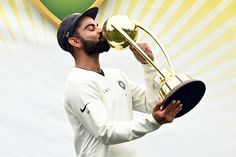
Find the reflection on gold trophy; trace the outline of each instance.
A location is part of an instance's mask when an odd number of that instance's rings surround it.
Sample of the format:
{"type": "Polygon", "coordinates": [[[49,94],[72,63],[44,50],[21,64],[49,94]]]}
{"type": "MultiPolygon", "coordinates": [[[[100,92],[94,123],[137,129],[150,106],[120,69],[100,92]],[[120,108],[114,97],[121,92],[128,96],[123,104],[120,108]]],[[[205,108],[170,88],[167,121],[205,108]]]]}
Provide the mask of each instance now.
{"type": "Polygon", "coordinates": [[[205,84],[202,81],[193,79],[185,74],[180,74],[176,75],[174,71],[173,67],[167,54],[164,48],[160,42],[157,37],[156,37],[146,28],[141,24],[135,20],[131,20],[128,16],[124,15],[118,15],[110,17],[106,20],[103,26],[103,36],[105,37],[112,48],[120,49],[120,50],[132,45],[143,58],[145,58],[150,65],[155,68],[160,75],[160,82],[161,88],[159,93],[162,99],[166,100],[165,101],[162,107],[163,110],[172,100],[180,100],[183,105],[182,110],[175,117],[179,117],[183,115],[188,112],[196,106],[202,98],[205,92],[206,88],[205,84]],[[159,46],[167,61],[169,67],[159,70],[155,64],[142,50],[135,42],[138,36],[138,27],[150,35],[159,46]]]}

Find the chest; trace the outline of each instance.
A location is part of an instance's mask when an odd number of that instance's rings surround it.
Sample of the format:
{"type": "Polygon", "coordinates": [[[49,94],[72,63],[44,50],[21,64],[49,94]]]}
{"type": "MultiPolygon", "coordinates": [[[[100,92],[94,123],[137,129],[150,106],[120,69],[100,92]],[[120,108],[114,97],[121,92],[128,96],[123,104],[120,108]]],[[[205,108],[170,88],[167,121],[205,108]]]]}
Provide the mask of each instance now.
{"type": "Polygon", "coordinates": [[[99,84],[99,89],[101,96],[102,100],[104,103],[109,113],[110,117],[114,120],[130,120],[132,117],[132,98],[129,87],[128,81],[122,78],[123,77],[112,76],[106,77],[104,77],[99,84]]]}

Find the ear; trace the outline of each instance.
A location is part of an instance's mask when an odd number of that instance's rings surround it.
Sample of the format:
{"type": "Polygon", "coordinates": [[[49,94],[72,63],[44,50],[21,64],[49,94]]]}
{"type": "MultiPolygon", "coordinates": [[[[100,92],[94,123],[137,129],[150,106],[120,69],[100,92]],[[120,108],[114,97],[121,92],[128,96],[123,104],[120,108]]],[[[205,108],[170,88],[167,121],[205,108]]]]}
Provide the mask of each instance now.
{"type": "Polygon", "coordinates": [[[71,36],[68,40],[69,44],[70,44],[75,47],[80,48],[82,47],[82,43],[81,42],[78,38],[72,37],[71,36]]]}

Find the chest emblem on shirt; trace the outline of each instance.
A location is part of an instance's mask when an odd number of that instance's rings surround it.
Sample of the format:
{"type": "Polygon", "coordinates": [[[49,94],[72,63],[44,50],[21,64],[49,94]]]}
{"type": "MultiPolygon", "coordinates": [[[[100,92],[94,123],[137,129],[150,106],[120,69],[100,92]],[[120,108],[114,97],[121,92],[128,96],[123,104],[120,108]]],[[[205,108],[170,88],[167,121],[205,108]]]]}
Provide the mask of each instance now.
{"type": "Polygon", "coordinates": [[[118,81],[119,86],[123,89],[125,90],[126,87],[124,82],[122,81],[118,81]]]}

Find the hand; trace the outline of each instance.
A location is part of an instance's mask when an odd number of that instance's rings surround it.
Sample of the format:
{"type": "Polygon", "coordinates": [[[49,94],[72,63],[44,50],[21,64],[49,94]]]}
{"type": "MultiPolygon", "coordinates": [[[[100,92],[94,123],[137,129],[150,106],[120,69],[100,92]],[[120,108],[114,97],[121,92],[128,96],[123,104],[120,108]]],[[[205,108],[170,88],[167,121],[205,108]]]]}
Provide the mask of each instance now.
{"type": "Polygon", "coordinates": [[[154,107],[153,112],[152,114],[156,121],[160,124],[171,123],[174,119],[177,114],[182,110],[182,105],[178,99],[178,101],[174,100],[163,110],[160,109],[161,105],[163,105],[163,100],[158,103],[160,104],[158,104],[154,107]]]}
{"type": "MultiPolygon", "coordinates": [[[[137,44],[147,55],[153,62],[154,58],[154,57],[152,52],[149,46],[145,43],[137,43],[137,44]]],[[[130,46],[130,49],[133,53],[135,57],[139,62],[143,64],[147,64],[148,62],[136,51],[134,47],[130,46]]]]}

